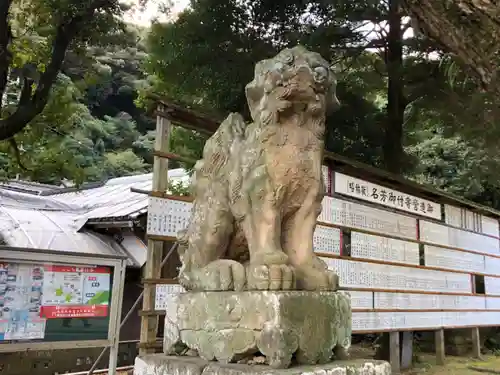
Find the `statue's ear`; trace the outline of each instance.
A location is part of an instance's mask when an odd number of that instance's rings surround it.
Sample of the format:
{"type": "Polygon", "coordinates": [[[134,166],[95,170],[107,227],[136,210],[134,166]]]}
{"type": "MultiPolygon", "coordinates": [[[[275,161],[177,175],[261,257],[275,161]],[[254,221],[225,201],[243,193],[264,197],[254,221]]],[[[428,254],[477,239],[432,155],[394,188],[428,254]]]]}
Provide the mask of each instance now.
{"type": "Polygon", "coordinates": [[[263,87],[257,85],[255,81],[250,82],[252,83],[247,84],[245,90],[247,101],[250,111],[251,116],[254,121],[258,118],[258,114],[260,102],[263,95],[263,87]]]}

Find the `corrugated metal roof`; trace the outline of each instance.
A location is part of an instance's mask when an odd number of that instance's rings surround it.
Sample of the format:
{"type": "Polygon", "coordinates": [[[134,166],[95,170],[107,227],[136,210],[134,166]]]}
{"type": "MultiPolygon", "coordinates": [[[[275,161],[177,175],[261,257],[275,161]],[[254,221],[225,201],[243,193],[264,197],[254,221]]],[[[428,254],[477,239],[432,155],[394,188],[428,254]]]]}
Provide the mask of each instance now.
{"type": "MultiPolygon", "coordinates": [[[[79,206],[85,212],[78,218],[78,222],[81,228],[89,220],[97,220],[119,218],[135,218],[139,215],[146,213],[148,204],[148,195],[137,193],[131,191],[131,188],[150,191],[152,188],[152,173],[140,175],[116,178],[110,180],[100,187],[64,193],[58,193],[48,196],[59,203],[68,204],[79,206]]],[[[188,184],[190,178],[184,169],[175,169],[169,171],[168,175],[171,181],[181,181],[188,184]]]]}
{"type": "Polygon", "coordinates": [[[63,187],[45,184],[30,181],[18,180],[8,180],[0,182],[0,188],[6,189],[14,191],[23,192],[35,195],[38,195],[44,192],[62,189],[63,187]]]}
{"type": "Polygon", "coordinates": [[[77,231],[74,225],[75,213],[49,209],[36,209],[31,205],[21,205],[13,206],[2,199],[2,206],[0,206],[0,233],[3,240],[10,246],[38,249],[47,249],[64,252],[73,252],[108,255],[124,255],[130,258],[128,253],[113,245],[114,239],[91,232],[77,231]]]}
{"type": "MultiPolygon", "coordinates": [[[[53,194],[40,196],[27,193],[14,191],[0,187],[0,238],[8,245],[18,247],[41,249],[49,249],[64,252],[74,252],[94,254],[123,255],[127,256],[135,266],[141,266],[143,262],[141,254],[135,254],[135,247],[133,252],[116,242],[113,238],[84,230],[85,223],[89,220],[111,218],[133,218],[142,213],[146,212],[148,204],[148,195],[132,192],[131,188],[143,190],[151,190],[152,184],[152,174],[140,175],[113,179],[100,186],[71,192],[54,192],[53,194]]],[[[174,181],[189,182],[189,177],[183,169],[169,171],[169,177],[174,181]]]]}

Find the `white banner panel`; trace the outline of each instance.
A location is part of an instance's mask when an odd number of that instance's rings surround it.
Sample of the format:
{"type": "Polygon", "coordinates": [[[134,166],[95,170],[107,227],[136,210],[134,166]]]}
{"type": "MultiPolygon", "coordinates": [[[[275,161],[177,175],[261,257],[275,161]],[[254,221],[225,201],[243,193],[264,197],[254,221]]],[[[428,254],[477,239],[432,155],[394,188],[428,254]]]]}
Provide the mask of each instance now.
{"type": "Polygon", "coordinates": [[[322,202],[322,210],[318,220],[320,222],[339,225],[368,230],[382,234],[393,235],[413,239],[417,239],[417,219],[410,216],[396,213],[385,210],[367,206],[360,203],[351,202],[336,198],[325,196],[322,202]]]}
{"type": "MultiPolygon", "coordinates": [[[[425,245],[424,250],[424,257],[426,266],[442,268],[468,272],[485,273],[485,255],[470,253],[433,246],[425,245]]],[[[496,259],[495,257],[490,259],[496,259]]]]}
{"type": "Polygon", "coordinates": [[[499,275],[500,277],[500,258],[492,257],[486,255],[485,258],[485,269],[484,273],[486,274],[495,275],[499,275]]]}
{"type": "Polygon", "coordinates": [[[486,297],[482,296],[448,295],[439,295],[425,294],[405,293],[374,292],[374,308],[378,310],[486,310],[486,297]]]}
{"type": "Polygon", "coordinates": [[[500,310],[500,298],[496,297],[486,297],[486,309],[491,310],[500,310]]]}
{"type": "Polygon", "coordinates": [[[462,293],[472,293],[471,279],[470,274],[431,270],[419,268],[407,267],[348,260],[344,259],[322,258],[327,264],[328,268],[333,270],[339,275],[339,283],[341,287],[350,288],[401,290],[431,292],[462,293]]]}
{"type": "Polygon", "coordinates": [[[482,233],[489,235],[496,236],[494,237],[499,237],[499,224],[497,220],[489,217],[483,216],[481,216],[481,227],[482,233]]]}
{"type": "Polygon", "coordinates": [[[354,333],[371,332],[377,332],[385,330],[412,329],[418,330],[419,329],[447,327],[493,326],[499,326],[498,312],[490,311],[480,312],[450,311],[446,312],[438,311],[435,312],[353,312],[352,317],[352,329],[354,333]]]}
{"type": "Polygon", "coordinates": [[[490,277],[488,276],[484,278],[485,288],[486,295],[493,295],[500,296],[500,278],[496,277],[490,277]]]}
{"type": "Polygon", "coordinates": [[[340,173],[335,172],[334,186],[335,192],[388,207],[436,219],[441,221],[441,205],[437,203],[394,190],[383,186],[366,181],[340,173]]]}
{"type": "Polygon", "coordinates": [[[327,166],[323,165],[322,168],[322,174],[323,180],[325,187],[325,191],[327,195],[329,195],[333,194],[333,190],[332,175],[331,169],[327,166]]]}
{"type": "Polygon", "coordinates": [[[373,307],[373,292],[367,291],[351,291],[347,292],[343,291],[340,293],[348,294],[350,295],[351,301],[351,308],[354,309],[372,309],[373,307]]]}
{"type": "Polygon", "coordinates": [[[500,255],[499,239],[477,233],[463,230],[436,223],[423,220],[420,220],[420,239],[425,242],[441,245],[453,247],[461,249],[473,251],[485,254],[500,255]]]}
{"type": "Polygon", "coordinates": [[[313,236],[313,250],[316,252],[326,253],[340,255],[341,251],[341,234],[340,229],[317,224],[313,236]]]}
{"type": "Polygon", "coordinates": [[[445,204],[444,206],[445,214],[445,223],[456,227],[462,227],[463,216],[462,213],[463,210],[459,207],[454,206],[445,204]]]}
{"type": "Polygon", "coordinates": [[[352,231],[351,234],[351,256],[355,258],[373,259],[393,262],[406,263],[415,265],[419,265],[419,244],[405,241],[356,232],[352,231]]]}

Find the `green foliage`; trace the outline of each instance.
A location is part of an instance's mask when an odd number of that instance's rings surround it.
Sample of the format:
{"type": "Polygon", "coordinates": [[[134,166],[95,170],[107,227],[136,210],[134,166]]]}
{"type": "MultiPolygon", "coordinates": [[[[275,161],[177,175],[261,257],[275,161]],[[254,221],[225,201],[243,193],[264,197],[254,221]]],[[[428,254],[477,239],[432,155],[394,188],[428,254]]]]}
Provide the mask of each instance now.
{"type": "Polygon", "coordinates": [[[429,184],[452,193],[469,198],[474,198],[483,195],[486,182],[500,183],[499,179],[493,171],[499,167],[498,160],[487,159],[486,152],[473,146],[457,136],[447,138],[440,134],[435,134],[408,148],[409,153],[420,161],[411,176],[419,182],[429,184]]]}
{"type": "Polygon", "coordinates": [[[192,9],[184,11],[174,24],[154,24],[147,42],[149,54],[145,68],[148,73],[153,74],[158,78],[154,83],[154,90],[188,103],[194,103],[223,112],[234,111],[247,112],[244,86],[252,79],[255,62],[271,56],[284,47],[300,43],[312,47],[331,59],[335,46],[344,46],[349,43],[359,44],[362,38],[360,32],[354,31],[361,23],[355,20],[347,21],[347,13],[359,14],[369,8],[367,4],[338,2],[328,6],[321,2],[273,2],[265,0],[243,1],[198,0],[191,4],[192,9]]]}
{"type": "Polygon", "coordinates": [[[186,185],[181,182],[183,181],[180,181],[176,182],[169,182],[167,189],[168,192],[173,195],[180,196],[189,196],[191,195],[190,186],[184,186],[186,185]]]}
{"type": "MultiPolygon", "coordinates": [[[[49,183],[59,183],[64,179],[79,183],[150,171],[153,160],[155,121],[144,111],[151,103],[146,96],[152,92],[168,96],[181,103],[222,117],[230,111],[240,111],[249,119],[244,92],[245,84],[252,79],[255,62],[271,56],[283,47],[301,43],[318,52],[331,61],[338,77],[338,95],[343,107],[327,119],[326,146],[328,150],[377,166],[384,166],[383,145],[387,138],[388,96],[387,40],[385,31],[378,32],[374,40],[366,37],[369,22],[387,19],[385,5],[377,1],[346,2],[245,0],[192,0],[190,9],[182,13],[174,23],[156,23],[148,30],[124,25],[119,17],[123,9],[117,1],[106,1],[108,9],[90,21],[74,39],[69,49],[43,111],[16,135],[22,163],[29,169],[24,171],[15,158],[10,143],[0,143],[0,178],[21,177],[49,183]]],[[[402,141],[411,163],[405,171],[405,176],[500,209],[500,181],[495,172],[500,166],[500,154],[496,144],[500,134],[500,107],[495,96],[482,91],[455,60],[445,55],[425,37],[420,36],[404,41],[405,53],[401,69],[403,84],[404,135],[402,141]]],[[[47,68],[58,21],[71,18],[89,4],[90,0],[77,2],[68,0],[15,0],[10,20],[15,38],[10,46],[13,58],[9,84],[5,92],[1,118],[7,118],[19,108],[19,96],[26,76],[33,80],[33,89],[47,68]]],[[[195,132],[176,127],[171,133],[170,150],[195,160],[200,158],[205,138],[195,132]]],[[[168,188],[175,194],[188,195],[188,188],[175,183],[168,188]]],[[[170,168],[193,166],[171,161],[170,168]]]]}
{"type": "Polygon", "coordinates": [[[4,142],[0,146],[0,154],[1,176],[5,178],[14,178],[18,173],[21,177],[47,183],[58,183],[64,179],[80,183],[87,181],[97,181],[112,177],[147,171],[148,167],[144,160],[133,152],[132,148],[140,135],[133,120],[123,113],[121,117],[106,117],[102,120],[94,117],[82,102],[82,94],[68,77],[61,75],[55,86],[49,102],[42,113],[16,137],[23,163],[28,170],[24,170],[10,154],[10,145],[4,142]]]}
{"type": "Polygon", "coordinates": [[[76,55],[84,53],[88,45],[105,46],[116,44],[127,31],[121,17],[126,6],[118,0],[6,0],[0,7],[0,70],[0,140],[7,140],[23,130],[47,105],[51,91],[63,66],[66,54],[70,51],[76,55]],[[7,108],[3,108],[4,104],[3,98],[9,83],[19,81],[20,94],[16,103],[9,102],[7,108]]]}
{"type": "MultiPolygon", "coordinates": [[[[222,114],[237,110],[248,116],[244,94],[244,85],[251,80],[255,61],[269,57],[285,46],[302,43],[331,60],[338,73],[338,95],[343,106],[339,111],[328,118],[326,146],[330,150],[378,166],[384,165],[382,146],[387,138],[388,106],[387,30],[378,32],[379,41],[365,40],[366,28],[359,27],[368,21],[386,19],[387,11],[382,3],[369,1],[363,2],[304,3],[295,1],[275,2],[262,0],[236,1],[200,0],[192,2],[190,10],[184,12],[174,24],[153,24],[147,43],[148,55],[144,69],[150,76],[144,89],[167,95],[192,106],[213,109],[222,114]],[[379,46],[368,50],[363,49],[366,44],[379,46]]],[[[452,59],[442,53],[437,46],[424,37],[418,36],[401,42],[405,45],[403,62],[400,68],[403,79],[403,143],[410,157],[405,171],[407,176],[494,206],[498,207],[496,188],[500,183],[492,171],[496,170],[499,153],[495,145],[499,132],[496,99],[490,95],[480,92],[477,86],[452,59]]],[[[396,162],[407,164],[403,159],[396,162]]]]}

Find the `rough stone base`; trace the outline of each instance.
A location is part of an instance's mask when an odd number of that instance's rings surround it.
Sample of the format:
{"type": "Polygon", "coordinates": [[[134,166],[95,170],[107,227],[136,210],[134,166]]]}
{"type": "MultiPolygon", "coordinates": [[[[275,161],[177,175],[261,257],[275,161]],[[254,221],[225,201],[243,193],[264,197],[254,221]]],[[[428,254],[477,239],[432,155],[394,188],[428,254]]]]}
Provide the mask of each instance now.
{"type": "Polygon", "coordinates": [[[293,356],[298,364],[315,364],[328,363],[334,354],[336,359],[346,359],[351,337],[351,310],[350,297],[347,293],[335,292],[275,291],[249,291],[247,292],[190,292],[174,296],[167,304],[164,335],[164,350],[166,355],[177,354],[183,346],[196,351],[201,358],[211,361],[215,359],[223,363],[237,362],[243,358],[259,353],[265,356],[267,364],[275,368],[285,368],[289,366],[293,356]]]}
{"type": "Polygon", "coordinates": [[[182,357],[168,356],[161,354],[153,354],[142,357],[137,357],[135,361],[134,371],[134,375],[391,375],[391,366],[387,362],[372,360],[359,360],[337,361],[321,365],[310,365],[293,367],[286,369],[273,369],[267,366],[259,366],[232,364],[224,364],[206,361],[196,357],[182,357]]]}

